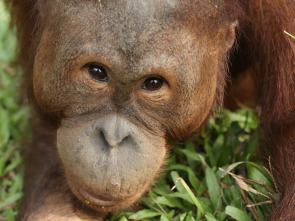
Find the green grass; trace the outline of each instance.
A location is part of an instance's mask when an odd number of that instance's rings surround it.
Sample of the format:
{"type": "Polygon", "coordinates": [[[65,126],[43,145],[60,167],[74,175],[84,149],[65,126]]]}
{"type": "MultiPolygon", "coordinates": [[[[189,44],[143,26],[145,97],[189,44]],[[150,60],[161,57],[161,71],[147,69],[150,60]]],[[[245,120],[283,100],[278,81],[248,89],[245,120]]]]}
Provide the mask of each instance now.
{"type": "Polygon", "coordinates": [[[295,36],[294,36],[286,31],[283,32],[292,38],[295,39],[295,36]]]}
{"type": "Polygon", "coordinates": [[[259,160],[255,160],[256,147],[259,146],[258,123],[255,114],[246,110],[240,110],[233,113],[227,110],[224,110],[214,118],[210,119],[207,129],[203,130],[196,142],[188,141],[180,145],[175,145],[172,155],[167,166],[167,170],[162,178],[159,179],[156,185],[143,200],[144,204],[146,208],[134,213],[125,212],[111,218],[109,220],[159,220],[164,221],[169,220],[182,221],[206,220],[210,221],[219,220],[237,220],[241,221],[252,220],[266,220],[270,217],[273,205],[279,197],[276,193],[276,189],[269,171],[259,164],[259,160]]]}
{"type": "Polygon", "coordinates": [[[17,215],[19,201],[22,197],[23,176],[22,159],[20,152],[21,146],[21,142],[27,135],[28,109],[20,105],[20,97],[18,92],[18,88],[21,77],[20,71],[10,63],[16,59],[16,39],[14,33],[8,31],[8,23],[9,19],[8,14],[5,13],[3,4],[0,0],[0,220],[14,220],[17,215]]]}
{"type": "MultiPolygon", "coordinates": [[[[116,214],[109,218],[110,221],[119,220],[157,220],[166,221],[171,220],[180,221],[206,220],[210,221],[219,220],[237,220],[241,221],[252,220],[267,220],[271,213],[273,205],[279,197],[269,171],[263,167],[256,153],[256,149],[260,142],[257,129],[258,121],[254,113],[246,110],[240,110],[235,113],[225,110],[210,120],[207,127],[198,138],[194,137],[182,144],[170,144],[175,146],[171,151],[171,156],[166,166],[166,171],[153,188],[143,199],[140,208],[135,212],[123,212],[116,214]]],[[[22,191],[23,181],[23,172],[21,151],[22,141],[27,139],[29,133],[28,124],[29,109],[23,106],[18,92],[19,83],[21,79],[21,71],[12,64],[16,57],[16,40],[14,34],[8,31],[8,15],[4,12],[3,4],[0,0],[0,220],[15,220],[17,215],[20,201],[23,195],[22,191]]]]}

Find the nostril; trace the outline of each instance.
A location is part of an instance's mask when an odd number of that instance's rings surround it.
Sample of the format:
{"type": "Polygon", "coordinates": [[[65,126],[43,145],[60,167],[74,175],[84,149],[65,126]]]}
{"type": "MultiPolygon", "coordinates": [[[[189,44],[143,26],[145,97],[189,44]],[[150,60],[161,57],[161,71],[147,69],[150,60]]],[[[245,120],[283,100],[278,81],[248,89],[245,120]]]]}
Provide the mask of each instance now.
{"type": "Polygon", "coordinates": [[[117,146],[116,142],[112,141],[114,140],[112,139],[103,132],[105,131],[101,130],[100,131],[99,135],[102,140],[104,143],[106,147],[113,148],[117,147],[117,146]]]}
{"type": "Polygon", "coordinates": [[[130,137],[129,135],[128,135],[124,137],[120,143],[123,143],[128,142],[128,141],[130,137]]]}
{"type": "Polygon", "coordinates": [[[115,148],[122,144],[122,143],[127,142],[130,136],[129,135],[117,136],[119,135],[115,136],[114,134],[109,134],[105,132],[102,130],[99,131],[99,136],[103,141],[107,147],[111,148],[115,148]]]}
{"type": "Polygon", "coordinates": [[[105,145],[105,146],[109,146],[108,142],[105,136],[103,131],[101,129],[99,132],[99,137],[103,142],[105,145]]]}

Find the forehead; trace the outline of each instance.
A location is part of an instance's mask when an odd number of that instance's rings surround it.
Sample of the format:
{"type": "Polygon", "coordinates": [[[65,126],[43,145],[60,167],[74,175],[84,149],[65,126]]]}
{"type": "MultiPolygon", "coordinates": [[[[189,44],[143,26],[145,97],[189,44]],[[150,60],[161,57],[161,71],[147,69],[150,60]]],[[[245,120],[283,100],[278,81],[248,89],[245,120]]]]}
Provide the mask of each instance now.
{"type": "Polygon", "coordinates": [[[115,19],[116,21],[120,21],[125,23],[129,20],[140,19],[140,21],[144,20],[148,20],[165,16],[170,16],[178,11],[180,12],[181,7],[183,8],[185,4],[180,4],[178,0],[51,0],[53,1],[48,1],[45,7],[52,14],[69,16],[72,15],[76,16],[81,17],[83,13],[86,13],[85,16],[92,14],[97,16],[97,18],[106,18],[106,17],[115,19]]]}
{"type": "MultiPolygon", "coordinates": [[[[222,0],[204,0],[200,1],[196,0],[192,1],[188,0],[184,1],[178,0],[52,0],[47,3],[50,7],[46,7],[45,14],[48,22],[54,25],[66,24],[68,28],[75,28],[79,27],[81,31],[92,28],[99,27],[104,30],[109,30],[119,38],[128,36],[129,40],[133,40],[136,35],[142,37],[159,32],[162,29],[166,29],[169,27],[176,29],[181,26],[196,30],[205,26],[210,27],[220,25],[219,21],[224,10],[224,5],[222,0]]],[[[203,33],[209,28],[203,28],[203,33]]]]}
{"type": "Polygon", "coordinates": [[[220,24],[217,20],[221,18],[220,14],[223,10],[223,5],[221,0],[200,1],[162,0],[60,0],[53,0],[48,3],[48,10],[46,14],[49,29],[52,29],[58,56],[57,60],[63,61],[63,63],[59,62],[59,65],[63,65],[85,55],[90,56],[93,62],[97,56],[108,59],[114,62],[115,66],[130,72],[138,73],[147,67],[143,65],[156,67],[158,61],[158,66],[170,66],[178,62],[180,67],[182,63],[188,63],[188,59],[197,59],[195,52],[195,47],[199,50],[197,55],[201,57],[202,51],[206,52],[206,46],[210,40],[216,46],[216,41],[214,40],[217,35],[218,28],[212,30],[209,26],[220,24]],[[197,47],[200,43],[203,47],[197,47]]]}

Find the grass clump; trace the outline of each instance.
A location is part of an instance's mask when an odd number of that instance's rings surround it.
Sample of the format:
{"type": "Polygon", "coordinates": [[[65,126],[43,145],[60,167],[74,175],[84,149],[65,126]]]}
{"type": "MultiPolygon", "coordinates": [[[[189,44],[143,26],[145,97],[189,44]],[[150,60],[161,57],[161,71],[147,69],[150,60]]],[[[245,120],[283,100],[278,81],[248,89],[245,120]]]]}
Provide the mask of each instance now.
{"type": "Polygon", "coordinates": [[[3,2],[0,0],[0,220],[15,220],[18,212],[18,205],[19,201],[22,197],[23,175],[23,170],[21,166],[22,158],[20,152],[20,144],[27,134],[27,123],[28,109],[24,107],[20,107],[20,97],[18,92],[18,88],[20,80],[20,71],[16,68],[12,68],[11,62],[15,60],[16,56],[16,39],[14,33],[9,31],[9,15],[5,12],[3,2]]]}
{"type": "Polygon", "coordinates": [[[211,118],[207,127],[194,142],[188,140],[183,144],[176,145],[172,155],[167,166],[167,170],[164,177],[159,179],[156,185],[143,200],[143,203],[146,208],[137,212],[127,212],[119,214],[109,219],[110,221],[117,220],[162,220],[185,221],[206,220],[210,221],[235,220],[242,221],[253,220],[257,220],[261,221],[266,220],[271,216],[272,208],[280,196],[276,193],[276,188],[270,173],[266,168],[262,166],[259,157],[256,156],[256,149],[259,145],[258,126],[258,121],[254,113],[247,110],[241,110],[234,112],[224,110],[214,118],[211,118]]]}

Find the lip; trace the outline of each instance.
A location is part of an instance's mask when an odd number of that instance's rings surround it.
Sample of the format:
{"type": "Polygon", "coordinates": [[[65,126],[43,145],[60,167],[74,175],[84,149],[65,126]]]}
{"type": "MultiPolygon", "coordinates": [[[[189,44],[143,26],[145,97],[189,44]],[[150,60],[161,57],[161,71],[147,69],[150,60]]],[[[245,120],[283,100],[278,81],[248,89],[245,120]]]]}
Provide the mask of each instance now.
{"type": "Polygon", "coordinates": [[[117,205],[123,202],[125,200],[103,200],[96,197],[95,197],[83,189],[79,186],[76,185],[76,188],[81,195],[82,195],[85,200],[85,203],[88,204],[92,204],[103,207],[112,207],[117,205]]]}

